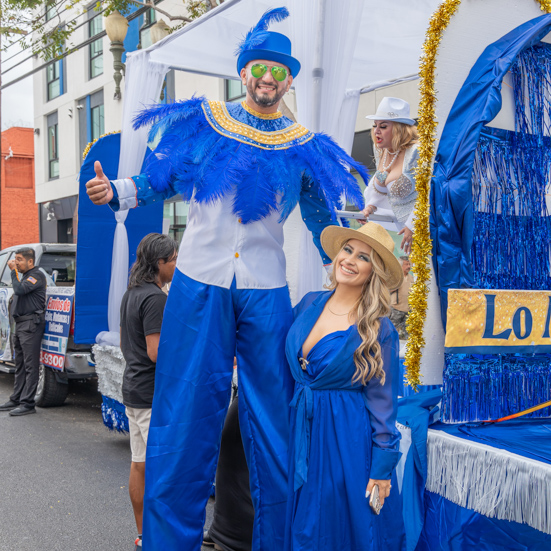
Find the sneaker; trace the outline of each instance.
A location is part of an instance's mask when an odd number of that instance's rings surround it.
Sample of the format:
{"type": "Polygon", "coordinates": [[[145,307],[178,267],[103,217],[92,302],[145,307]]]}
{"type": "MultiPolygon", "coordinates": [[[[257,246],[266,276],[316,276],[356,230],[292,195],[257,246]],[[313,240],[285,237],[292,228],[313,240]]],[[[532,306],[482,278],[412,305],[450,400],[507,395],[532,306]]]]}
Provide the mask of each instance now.
{"type": "Polygon", "coordinates": [[[0,405],[0,411],[10,411],[18,407],[19,404],[11,400],[8,401],[0,405]]]}
{"type": "Polygon", "coordinates": [[[36,413],[36,409],[34,407],[24,406],[20,406],[10,411],[9,414],[11,416],[21,416],[29,414],[33,414],[36,413]]]}
{"type": "Polygon", "coordinates": [[[142,539],[143,538],[139,537],[137,539],[136,537],[134,551],[141,551],[142,549],[142,539]]]}

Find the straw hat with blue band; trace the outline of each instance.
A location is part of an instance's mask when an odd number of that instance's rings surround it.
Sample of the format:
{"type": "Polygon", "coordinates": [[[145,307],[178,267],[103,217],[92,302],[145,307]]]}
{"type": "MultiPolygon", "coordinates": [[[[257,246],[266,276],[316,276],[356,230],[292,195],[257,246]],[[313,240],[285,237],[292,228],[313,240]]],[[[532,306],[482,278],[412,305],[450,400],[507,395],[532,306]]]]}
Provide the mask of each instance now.
{"type": "Polygon", "coordinates": [[[329,226],[324,229],[321,235],[321,245],[328,256],[333,260],[340,251],[345,243],[352,239],[357,239],[365,243],[374,249],[384,262],[387,285],[391,291],[400,287],[404,278],[403,271],[399,261],[393,254],[394,246],[394,241],[388,232],[380,225],[373,222],[368,222],[357,230],[335,226],[329,226]]]}
{"type": "Polygon", "coordinates": [[[239,44],[236,51],[236,55],[238,55],[237,66],[238,75],[250,61],[259,60],[266,60],[285,65],[289,70],[293,78],[296,78],[300,70],[301,66],[299,61],[291,55],[291,42],[289,38],[281,33],[273,32],[267,30],[269,25],[274,22],[278,22],[285,19],[290,15],[286,7],[267,10],[256,25],[247,34],[239,44]]]}

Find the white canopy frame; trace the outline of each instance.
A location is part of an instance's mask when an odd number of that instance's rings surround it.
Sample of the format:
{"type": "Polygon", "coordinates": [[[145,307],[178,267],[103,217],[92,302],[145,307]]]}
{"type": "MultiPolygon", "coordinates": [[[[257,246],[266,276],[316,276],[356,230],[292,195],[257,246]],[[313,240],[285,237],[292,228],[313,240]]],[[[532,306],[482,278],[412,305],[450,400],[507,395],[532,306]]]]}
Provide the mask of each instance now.
{"type": "MultiPolygon", "coordinates": [[[[228,79],[238,79],[234,51],[237,43],[268,9],[286,4],[291,14],[287,20],[273,25],[270,29],[287,34],[293,43],[293,55],[301,61],[302,69],[294,83],[297,98],[298,122],[314,131],[323,131],[329,134],[347,151],[351,151],[360,94],[393,84],[417,78],[419,59],[428,23],[440,0],[396,0],[386,4],[376,0],[226,0],[223,4],[147,49],[129,53],[127,57],[119,173],[119,178],[139,173],[147,145],[147,128],[132,130],[132,119],[142,106],[158,102],[165,74],[172,69],[228,79]]],[[[307,291],[320,289],[326,280],[318,253],[296,209],[287,222],[285,231],[288,279],[293,302],[298,301],[307,291]]],[[[113,253],[113,267],[109,300],[110,307],[109,330],[119,330],[118,308],[126,282],[128,263],[126,232],[121,228],[116,235],[113,253]]]]}

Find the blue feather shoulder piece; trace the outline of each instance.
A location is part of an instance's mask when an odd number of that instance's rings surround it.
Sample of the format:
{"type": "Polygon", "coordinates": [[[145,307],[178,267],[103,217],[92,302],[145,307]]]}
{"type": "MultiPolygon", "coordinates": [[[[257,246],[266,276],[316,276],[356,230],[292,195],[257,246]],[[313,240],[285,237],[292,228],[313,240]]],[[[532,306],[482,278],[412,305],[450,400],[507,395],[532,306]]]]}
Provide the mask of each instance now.
{"type": "Polygon", "coordinates": [[[329,136],[323,133],[317,133],[311,140],[299,147],[292,148],[293,154],[298,157],[297,162],[304,166],[304,173],[310,180],[316,184],[320,198],[324,200],[332,212],[339,209],[343,208],[342,201],[343,196],[349,202],[362,209],[364,205],[363,195],[351,170],[357,171],[367,186],[368,180],[368,174],[366,168],[351,157],[329,136]]]}
{"type": "Polygon", "coordinates": [[[203,97],[194,96],[188,100],[179,101],[169,104],[156,104],[143,109],[133,120],[133,126],[135,130],[143,126],[152,124],[148,139],[150,142],[155,140],[158,136],[162,136],[168,129],[198,115],[202,114],[202,110],[201,106],[205,98],[203,97]]]}
{"type": "Polygon", "coordinates": [[[160,137],[160,141],[155,149],[154,154],[149,157],[145,172],[152,187],[157,191],[164,191],[171,186],[176,187],[185,199],[189,199],[193,192],[193,183],[188,177],[188,164],[194,160],[189,157],[190,145],[196,136],[200,134],[208,126],[202,108],[204,98],[195,96],[188,100],[180,101],[170,104],[159,104],[148,107],[143,110],[134,118],[133,125],[135,129],[152,124],[148,138],[151,143],[160,137]]]}
{"type": "Polygon", "coordinates": [[[341,206],[342,195],[359,207],[363,206],[363,198],[355,177],[349,171],[355,168],[367,182],[367,173],[364,167],[355,161],[326,134],[314,134],[288,120],[289,126],[281,119],[271,121],[249,116],[243,108],[241,115],[233,109],[234,117],[243,118],[243,123],[231,117],[223,103],[206,101],[201,98],[193,98],[187,101],[152,107],[139,114],[134,121],[135,127],[151,124],[150,138],[161,136],[158,146],[148,160],[145,173],[152,187],[159,192],[170,187],[181,194],[185,201],[193,198],[198,202],[213,202],[223,197],[232,197],[234,213],[245,223],[258,221],[276,211],[284,221],[299,201],[303,192],[316,192],[321,200],[333,211],[341,206]]]}

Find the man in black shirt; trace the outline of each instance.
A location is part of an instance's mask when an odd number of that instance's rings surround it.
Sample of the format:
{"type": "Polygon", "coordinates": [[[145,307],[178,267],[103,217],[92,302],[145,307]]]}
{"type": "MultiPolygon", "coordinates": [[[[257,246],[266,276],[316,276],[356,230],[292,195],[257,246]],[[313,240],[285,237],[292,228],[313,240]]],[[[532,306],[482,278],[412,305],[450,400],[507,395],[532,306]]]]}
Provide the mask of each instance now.
{"type": "Polygon", "coordinates": [[[138,531],[135,550],[141,550],[142,519],[145,478],[145,462],[147,439],[154,391],[155,371],[163,314],[167,296],[160,288],[172,281],[177,259],[177,243],[169,236],[158,234],[148,234],[139,244],[136,255],[136,261],[131,270],[128,289],[123,297],[121,305],[121,349],[127,365],[124,373],[122,391],[124,403],[129,421],[130,440],[132,456],[129,483],[129,492],[138,531]]]}
{"type": "Polygon", "coordinates": [[[0,405],[0,411],[10,411],[10,416],[19,416],[35,413],[35,395],[37,389],[39,374],[40,348],[45,326],[46,288],[46,278],[35,264],[35,251],[31,248],[23,248],[16,251],[15,259],[9,261],[8,266],[11,270],[12,285],[15,297],[15,304],[13,310],[13,315],[15,322],[15,334],[13,339],[16,369],[15,373],[14,390],[8,402],[0,405]]]}

